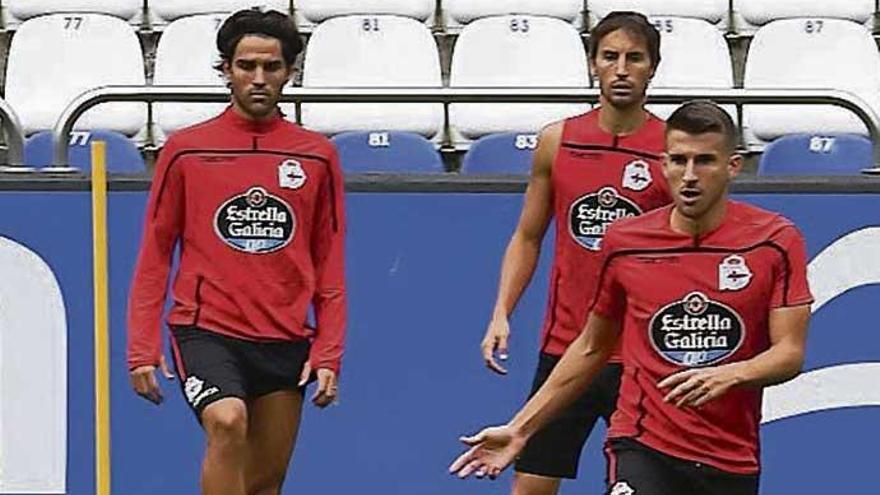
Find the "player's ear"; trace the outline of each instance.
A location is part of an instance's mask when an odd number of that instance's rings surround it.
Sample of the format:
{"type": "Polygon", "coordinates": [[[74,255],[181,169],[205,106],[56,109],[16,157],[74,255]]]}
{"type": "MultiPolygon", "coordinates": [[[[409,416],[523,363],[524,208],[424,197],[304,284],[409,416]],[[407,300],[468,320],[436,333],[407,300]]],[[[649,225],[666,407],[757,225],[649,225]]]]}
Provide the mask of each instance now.
{"type": "Polygon", "coordinates": [[[728,174],[731,179],[735,178],[739,174],[742,169],[743,165],[743,156],[735,152],[730,155],[728,159],[728,174]]]}
{"type": "Polygon", "coordinates": [[[297,70],[294,64],[290,64],[286,66],[286,72],[285,85],[290,83],[296,76],[298,71],[297,70]]]}
{"type": "Polygon", "coordinates": [[[662,163],[662,172],[665,179],[667,180],[669,179],[668,172],[669,155],[665,152],[664,151],[661,155],[662,163]]]}
{"type": "Polygon", "coordinates": [[[230,62],[224,59],[212,67],[218,71],[225,84],[226,87],[231,89],[231,69],[230,62]]]}

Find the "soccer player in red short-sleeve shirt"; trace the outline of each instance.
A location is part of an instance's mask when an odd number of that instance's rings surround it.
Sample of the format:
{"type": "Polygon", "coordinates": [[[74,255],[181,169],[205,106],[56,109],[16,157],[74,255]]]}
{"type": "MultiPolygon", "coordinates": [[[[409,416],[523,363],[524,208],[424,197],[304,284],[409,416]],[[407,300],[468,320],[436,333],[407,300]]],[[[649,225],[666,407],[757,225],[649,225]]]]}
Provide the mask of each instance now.
{"type": "MultiPolygon", "coordinates": [[[[504,256],[495,308],[480,348],[487,367],[501,374],[508,372],[496,358],[506,360],[510,332],[509,317],[532,276],[550,220],[555,218],[555,237],[547,309],[542,331],[538,362],[531,388],[532,395],[539,389],[584,326],[600,270],[602,240],[609,225],[618,219],[637,215],[671,203],[661,165],[665,126],[662,120],[644,110],[645,92],[660,60],[660,34],[645,16],[631,12],[611,12],[591,30],[589,62],[601,89],[600,108],[545,126],[539,137],[522,214],[504,256]]],[[[532,437],[516,462],[512,495],[555,495],[563,479],[576,478],[581,451],[599,419],[609,422],[616,405],[622,369],[619,353],[615,353],[588,389],[548,426],[532,437]]]]}
{"type": "Polygon", "coordinates": [[[487,429],[463,441],[473,447],[453,463],[452,470],[460,475],[495,476],[513,460],[528,439],[588,386],[621,339],[624,369],[618,407],[612,419],[606,450],[609,459],[608,488],[609,495],[672,495],[685,494],[752,495],[758,493],[760,419],[762,388],[791,379],[801,371],[812,296],[807,285],[805,244],[797,228],[782,216],[727,198],[728,183],[741,169],[742,158],[735,154],[736,132],[730,117],[716,105],[703,101],[687,103],[667,120],[664,172],[675,204],[613,224],[604,238],[602,270],[587,327],[571,346],[542,388],[506,426],[487,429]]]}

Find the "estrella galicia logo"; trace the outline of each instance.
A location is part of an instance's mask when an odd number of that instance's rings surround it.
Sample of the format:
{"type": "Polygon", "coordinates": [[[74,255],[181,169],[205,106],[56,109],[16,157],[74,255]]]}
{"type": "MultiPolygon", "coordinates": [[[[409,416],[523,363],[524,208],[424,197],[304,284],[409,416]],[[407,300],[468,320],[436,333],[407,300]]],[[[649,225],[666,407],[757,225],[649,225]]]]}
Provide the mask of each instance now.
{"type": "Polygon", "coordinates": [[[215,232],[229,246],[239,251],[256,254],[270,253],[285,247],[293,238],[296,225],[296,220],[292,208],[281,198],[271,195],[263,187],[252,187],[246,193],[238,195],[226,201],[217,211],[215,217],[215,232]]]}
{"type": "Polygon", "coordinates": [[[649,338],[655,350],[666,359],[674,364],[688,366],[702,366],[714,364],[728,357],[738,350],[744,339],[744,324],[740,316],[728,306],[710,299],[701,292],[691,292],[682,299],[669,304],[657,311],[652,318],[649,325],[649,338]]]}
{"type": "Polygon", "coordinates": [[[569,221],[570,233],[575,241],[583,247],[590,250],[597,251],[601,248],[601,242],[608,227],[612,222],[621,218],[639,216],[642,212],[636,203],[623,196],[619,195],[616,189],[612,187],[605,187],[596,192],[590,193],[580,197],[572,203],[569,212],[569,221]]]}

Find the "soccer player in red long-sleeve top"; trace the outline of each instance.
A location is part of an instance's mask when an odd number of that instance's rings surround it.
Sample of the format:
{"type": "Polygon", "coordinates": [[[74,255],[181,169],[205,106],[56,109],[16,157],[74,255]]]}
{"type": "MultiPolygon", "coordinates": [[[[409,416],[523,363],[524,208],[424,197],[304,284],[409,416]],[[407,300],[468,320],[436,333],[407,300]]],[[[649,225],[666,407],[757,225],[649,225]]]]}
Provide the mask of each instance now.
{"type": "Polygon", "coordinates": [[[343,352],[346,317],[346,295],[343,268],[345,226],[342,177],[334,147],[327,139],[285,120],[277,107],[283,86],[289,79],[302,44],[292,19],[280,12],[247,10],[236,13],[223,24],[216,37],[221,69],[231,87],[231,105],[221,115],[171,135],[160,155],[147,206],[144,233],[130,295],[128,314],[128,363],[133,387],[138,394],[158,404],[163,399],[154,374],[157,367],[170,379],[161,344],[161,322],[173,252],[179,246],[179,265],[172,288],[173,305],[166,320],[171,329],[172,354],[185,397],[203,427],[208,439],[201,477],[202,494],[279,494],[299,428],[304,385],[314,376],[318,383],[312,402],[323,408],[337,398],[337,377],[343,352]],[[316,328],[306,325],[309,305],[314,306],[316,328]]]}
{"type": "Polygon", "coordinates": [[[727,199],[728,183],[741,170],[742,158],[734,153],[737,132],[728,114],[715,104],[700,101],[684,105],[667,120],[664,172],[674,199],[674,205],[612,224],[604,239],[602,269],[588,323],[542,387],[508,425],[487,429],[463,441],[473,447],[455,461],[450,469],[463,477],[472,474],[495,477],[513,460],[529,438],[589,386],[621,339],[624,370],[617,412],[612,416],[608,445],[608,495],[757,494],[760,467],[759,440],[762,388],[791,379],[801,371],[812,298],[807,284],[805,248],[801,233],[783,216],[727,199]]]}
{"type": "MultiPolygon", "coordinates": [[[[496,361],[494,353],[505,359],[510,332],[508,319],[534,271],[544,237],[551,219],[556,218],[554,257],[546,315],[542,332],[539,360],[531,392],[537,392],[586,322],[592,292],[599,274],[603,237],[608,226],[617,219],[639,215],[672,202],[660,169],[665,125],[662,120],[644,110],[645,91],[660,61],[660,34],[644,15],[631,12],[613,12],[592,29],[590,41],[590,65],[601,87],[600,108],[547,126],[540,134],[521,218],[505,254],[495,309],[482,342],[482,357],[489,368],[503,375],[507,370],[496,361]]],[[[532,438],[517,460],[512,495],[555,495],[563,478],[576,478],[581,451],[598,418],[608,421],[616,407],[621,372],[620,355],[614,354],[593,384],[568,408],[532,438]]]]}

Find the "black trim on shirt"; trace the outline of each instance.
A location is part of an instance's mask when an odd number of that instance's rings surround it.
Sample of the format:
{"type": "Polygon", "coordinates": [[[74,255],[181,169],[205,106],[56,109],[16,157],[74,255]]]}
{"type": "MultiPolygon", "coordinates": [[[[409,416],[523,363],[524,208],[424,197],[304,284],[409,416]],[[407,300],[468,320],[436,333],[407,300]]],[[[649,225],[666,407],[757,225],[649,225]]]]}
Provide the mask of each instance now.
{"type": "Polygon", "coordinates": [[[641,150],[617,146],[616,136],[614,143],[612,146],[598,144],[584,144],[569,142],[565,142],[561,143],[561,146],[566,148],[590,151],[604,151],[625,153],[653,160],[658,160],[662,157],[660,155],[641,150]]]}
{"type": "Polygon", "coordinates": [[[338,232],[339,228],[339,224],[338,213],[336,205],[336,197],[337,193],[336,188],[336,179],[333,167],[328,167],[328,172],[327,176],[329,181],[329,188],[330,200],[332,211],[332,224],[333,232],[338,232]]]}
{"type": "Polygon", "coordinates": [[[633,439],[639,438],[645,431],[644,427],[642,424],[647,412],[644,406],[645,393],[643,392],[642,388],[638,383],[638,376],[640,369],[635,367],[633,379],[637,386],[640,395],[636,406],[638,413],[635,423],[635,427],[636,431],[633,439]]]}
{"type": "Polygon", "coordinates": [[[551,335],[556,322],[556,313],[558,302],[558,295],[560,274],[556,272],[553,282],[553,288],[551,296],[549,319],[547,330],[543,344],[542,344],[540,352],[545,353],[551,339],[551,335]]]}
{"type": "Polygon", "coordinates": [[[782,307],[788,306],[789,292],[790,288],[791,266],[787,251],[781,246],[772,241],[767,240],[742,248],[718,247],[705,247],[697,245],[686,247],[660,248],[624,249],[611,253],[604,262],[599,274],[597,289],[590,305],[590,313],[598,301],[607,267],[614,258],[631,255],[650,254],[669,254],[676,253],[685,254],[708,253],[743,253],[755,250],[762,247],[769,247],[775,250],[781,255],[785,265],[785,277],[783,283],[783,296],[782,307]]]}
{"type": "Polygon", "coordinates": [[[194,298],[196,308],[194,313],[193,326],[198,326],[198,322],[200,314],[201,306],[201,287],[204,280],[203,276],[197,276],[196,283],[194,298]]]}
{"type": "MultiPolygon", "coordinates": [[[[179,158],[190,155],[199,154],[230,155],[250,155],[265,154],[282,156],[287,157],[311,159],[321,162],[329,167],[330,163],[329,159],[323,156],[278,150],[214,149],[187,149],[175,153],[171,158],[161,178],[157,195],[153,218],[156,216],[162,193],[164,189],[168,173],[179,158]]],[[[334,206],[333,204],[335,218],[335,203],[334,206]]]]}

